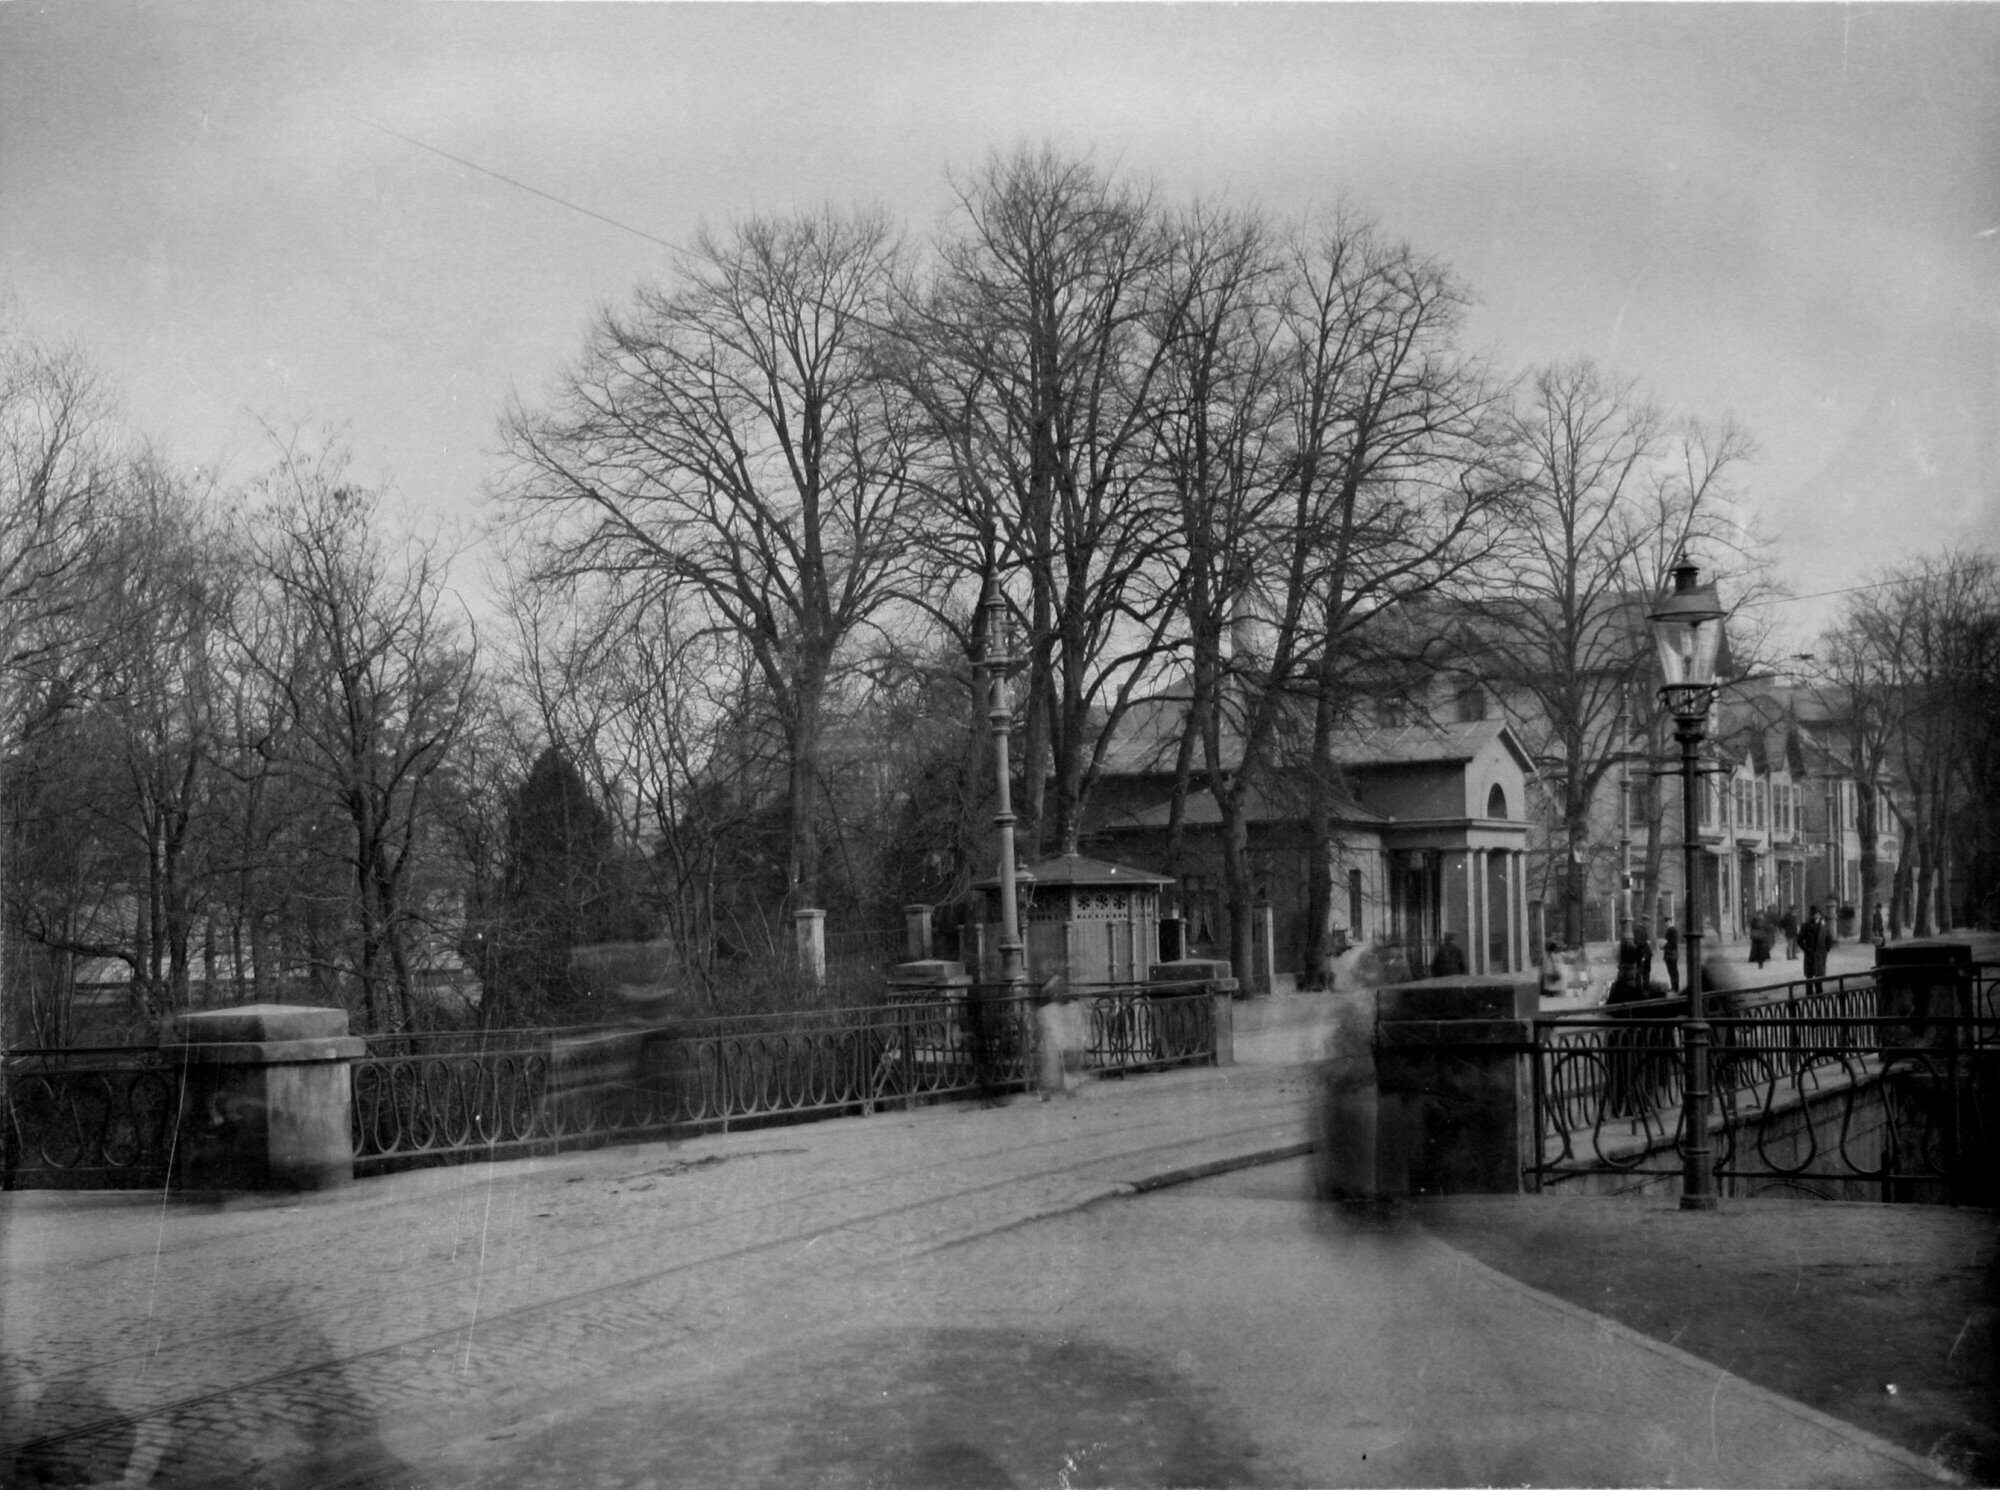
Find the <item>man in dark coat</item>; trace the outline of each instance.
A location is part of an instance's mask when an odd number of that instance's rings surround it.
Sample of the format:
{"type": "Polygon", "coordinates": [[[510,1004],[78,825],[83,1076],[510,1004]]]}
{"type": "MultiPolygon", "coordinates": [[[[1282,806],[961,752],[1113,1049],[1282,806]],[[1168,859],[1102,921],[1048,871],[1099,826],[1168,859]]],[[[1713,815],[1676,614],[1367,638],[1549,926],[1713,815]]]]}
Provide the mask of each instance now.
{"type": "Polygon", "coordinates": [[[1442,977],[1462,975],[1468,971],[1467,963],[1463,949],[1458,945],[1455,932],[1446,931],[1433,959],[1430,970],[1433,977],[1442,977]]]}
{"type": "Polygon", "coordinates": [[[1816,904],[1811,907],[1807,921],[1800,929],[1798,941],[1804,960],[1804,973],[1807,978],[1816,980],[1825,976],[1828,953],[1835,940],[1831,927],[1822,918],[1820,907],[1816,904]]]}
{"type": "Polygon", "coordinates": [[[1779,923],[1786,940],[1786,955],[1788,959],[1797,959],[1799,955],[1799,937],[1800,923],[1796,911],[1787,907],[1779,923]]]}
{"type": "Polygon", "coordinates": [[[1671,992],[1679,992],[1681,987],[1679,963],[1680,935],[1677,925],[1670,922],[1664,931],[1661,945],[1662,955],[1671,992]]]}

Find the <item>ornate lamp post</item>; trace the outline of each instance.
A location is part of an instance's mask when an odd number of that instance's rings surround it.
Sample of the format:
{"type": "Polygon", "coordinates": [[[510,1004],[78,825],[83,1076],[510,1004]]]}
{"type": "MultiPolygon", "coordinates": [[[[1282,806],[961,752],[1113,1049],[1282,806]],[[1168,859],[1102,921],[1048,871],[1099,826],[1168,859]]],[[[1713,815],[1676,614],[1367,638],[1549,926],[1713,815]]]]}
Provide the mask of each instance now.
{"type": "Polygon", "coordinates": [[[1712,586],[1699,585],[1699,569],[1683,553],[1673,570],[1674,590],[1650,616],[1663,683],[1659,696],[1674,720],[1682,753],[1684,889],[1684,939],[1687,957],[1684,1101],[1684,1170],[1683,1209],[1712,1210],[1718,1205],[1709,1135],[1709,1026],[1705,1020],[1701,954],[1702,929],[1698,811],[1699,773],[1698,752],[1716,690],[1715,671],[1723,615],[1712,586]]]}
{"type": "Polygon", "coordinates": [[[997,574],[988,573],[980,605],[985,614],[985,655],[981,664],[989,678],[989,720],[993,736],[997,792],[994,822],[998,831],[998,884],[1001,918],[1000,953],[1002,982],[1008,996],[1018,994],[1027,980],[1024,951],[1020,928],[1014,831],[1016,819],[1011,807],[1010,768],[1010,741],[1012,709],[1007,678],[1018,664],[1010,645],[1006,602],[1000,591],[997,574]]]}

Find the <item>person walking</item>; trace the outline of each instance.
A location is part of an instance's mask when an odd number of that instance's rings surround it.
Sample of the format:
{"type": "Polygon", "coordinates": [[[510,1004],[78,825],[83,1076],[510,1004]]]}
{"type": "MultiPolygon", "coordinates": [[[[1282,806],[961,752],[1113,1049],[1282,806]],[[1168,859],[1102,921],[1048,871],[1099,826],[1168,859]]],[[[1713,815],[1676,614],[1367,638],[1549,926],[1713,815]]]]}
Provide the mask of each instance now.
{"type": "Polygon", "coordinates": [[[1799,940],[1800,922],[1795,909],[1787,907],[1780,922],[1780,926],[1786,938],[1786,955],[1788,960],[1796,960],[1800,954],[1799,940]]]}
{"type": "Polygon", "coordinates": [[[1769,959],[1771,950],[1771,936],[1769,923],[1761,913],[1753,917],[1749,927],[1750,937],[1749,961],[1761,970],[1769,959]]]}
{"type": "Polygon", "coordinates": [[[1680,934],[1677,926],[1670,922],[1663,933],[1661,948],[1668,979],[1670,991],[1678,993],[1681,988],[1679,962],[1680,934]]]}
{"type": "Polygon", "coordinates": [[[1561,998],[1567,994],[1567,975],[1558,943],[1552,939],[1545,943],[1540,976],[1540,994],[1543,999],[1561,998]]]}
{"type": "Polygon", "coordinates": [[[1456,941],[1456,932],[1446,931],[1432,961],[1430,972],[1433,978],[1463,975],[1468,971],[1466,958],[1463,950],[1456,941]]]}
{"type": "MultiPolygon", "coordinates": [[[[1607,1037],[1605,1099],[1610,1116],[1631,1117],[1645,1110],[1653,1072],[1649,1050],[1659,1031],[1652,1026],[1613,1028],[1607,1037]]],[[[1618,944],[1616,974],[1605,1003],[1615,1019],[1633,1018],[1626,1006],[1642,1003],[1650,993],[1641,980],[1637,938],[1628,928],[1618,944]]]]}
{"type": "Polygon", "coordinates": [[[1629,927],[1621,935],[1617,948],[1615,977],[1607,1002],[1618,1003],[1638,1001],[1645,997],[1645,988],[1640,976],[1640,960],[1636,938],[1629,927]]]}
{"type": "Polygon", "coordinates": [[[1638,971],[1639,981],[1649,997],[1652,983],[1652,968],[1654,953],[1652,941],[1645,923],[1641,923],[1635,930],[1635,940],[1638,956],[1638,971]]]}
{"type": "Polygon", "coordinates": [[[1820,907],[1816,903],[1810,909],[1807,921],[1800,929],[1798,940],[1804,960],[1804,973],[1807,979],[1816,982],[1826,975],[1827,955],[1835,940],[1831,927],[1823,920],[1820,907]]]}
{"type": "Polygon", "coordinates": [[[1871,939],[1878,949],[1885,945],[1888,939],[1883,905],[1878,901],[1873,908],[1871,927],[1871,939]]]}

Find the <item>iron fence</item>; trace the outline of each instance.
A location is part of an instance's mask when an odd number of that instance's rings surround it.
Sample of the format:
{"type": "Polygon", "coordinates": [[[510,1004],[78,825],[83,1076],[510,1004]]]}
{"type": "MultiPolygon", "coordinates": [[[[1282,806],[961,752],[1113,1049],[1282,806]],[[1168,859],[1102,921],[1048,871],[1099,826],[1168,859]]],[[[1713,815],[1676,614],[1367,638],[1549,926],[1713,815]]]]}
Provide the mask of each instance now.
{"type": "MultiPolygon", "coordinates": [[[[777,1123],[1025,1089],[1030,1081],[1037,1020],[1033,1001],[978,987],[965,998],[928,998],[868,1007],[715,1018],[636,1029],[489,1032],[481,1035],[401,1036],[375,1041],[354,1068],[354,1137],[358,1173],[655,1136],[777,1123]]],[[[1107,1074],[1213,1061],[1217,1029],[1208,995],[1106,987],[1076,1000],[1089,1019],[1084,1068],[1107,1074]]]]}
{"type": "Polygon", "coordinates": [[[81,1047],[61,1050],[36,1049],[11,1053],[6,1062],[6,1110],[0,1126],[0,1186],[7,1188],[150,1188],[167,1183],[184,1095],[183,1070],[163,1059],[160,1050],[129,1047],[81,1047]]]}
{"type": "MultiPolygon", "coordinates": [[[[1875,971],[1712,995],[1708,1006],[1712,1037],[1710,1065],[1716,1178],[1738,1192],[1786,1189],[1827,1197],[1993,1204],[2000,1194],[2000,968],[1958,965],[1895,972],[1920,992],[1914,1005],[1898,998],[1888,1007],[1875,971]]],[[[1597,1175],[1643,1180],[1682,1173],[1685,1007],[1673,999],[1536,1019],[1530,1058],[1537,1147],[1528,1167],[1534,1189],[1597,1175]]]]}
{"type": "MultiPolygon", "coordinates": [[[[984,986],[961,998],[928,997],[881,1005],[694,1019],[642,1027],[449,1031],[370,1036],[352,1068],[352,1140],[359,1174],[664,1135],[804,1119],[1024,1089],[1030,1084],[1039,1018],[1034,1001],[984,986]]],[[[18,1051],[8,1056],[1,1182],[8,1187],[142,1187],[167,1183],[186,1095],[184,1073],[155,1046],[18,1051]]],[[[1198,989],[1115,985],[1081,990],[1062,1006],[1078,1015],[1081,1062],[1092,1073],[1118,1074],[1215,1060],[1217,1029],[1212,998],[1198,989]]]]}

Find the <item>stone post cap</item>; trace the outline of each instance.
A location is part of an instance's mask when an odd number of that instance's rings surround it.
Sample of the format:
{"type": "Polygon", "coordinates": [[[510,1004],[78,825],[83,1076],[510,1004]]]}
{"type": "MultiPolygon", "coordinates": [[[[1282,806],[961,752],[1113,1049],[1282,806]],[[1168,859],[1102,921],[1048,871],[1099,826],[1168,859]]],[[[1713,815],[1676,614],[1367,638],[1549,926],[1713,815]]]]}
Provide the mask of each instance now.
{"type": "Polygon", "coordinates": [[[1377,1015],[1382,1022],[1500,1019],[1534,1019],[1540,1012],[1539,981],[1534,977],[1468,974],[1390,985],[1377,991],[1377,1015]]]}
{"type": "Polygon", "coordinates": [[[189,1012],[176,1015],[172,1024],[179,1041],[190,1044],[210,1044],[320,1039],[348,1036],[350,1019],[345,1009],[274,1004],[253,1004],[227,1008],[189,1012]]]}
{"type": "Polygon", "coordinates": [[[925,959],[901,963],[894,968],[890,978],[891,985],[898,987],[963,987],[971,981],[962,962],[937,959],[925,959]]]}

